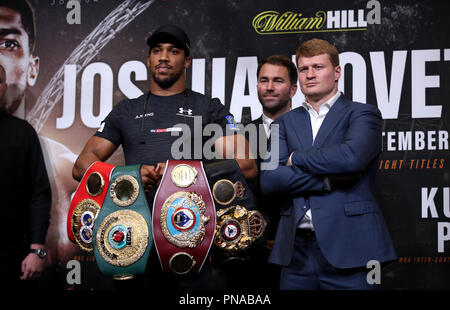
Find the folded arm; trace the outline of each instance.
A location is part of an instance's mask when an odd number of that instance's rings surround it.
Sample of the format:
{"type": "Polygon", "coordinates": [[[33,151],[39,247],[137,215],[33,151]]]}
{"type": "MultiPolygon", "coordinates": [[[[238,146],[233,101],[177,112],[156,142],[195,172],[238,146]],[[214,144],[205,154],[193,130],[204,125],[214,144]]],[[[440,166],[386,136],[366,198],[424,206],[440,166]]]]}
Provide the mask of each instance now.
{"type": "MultiPolygon", "coordinates": [[[[306,172],[296,167],[285,165],[289,156],[289,149],[286,137],[286,132],[287,132],[284,122],[279,122],[279,132],[273,127],[270,142],[269,153],[273,155],[278,155],[278,163],[276,169],[266,170],[262,170],[260,179],[261,189],[264,194],[273,194],[277,193],[282,194],[288,194],[296,196],[305,194],[311,192],[324,192],[325,189],[323,179],[306,172]],[[275,136],[277,133],[279,138],[277,143],[275,136]],[[279,150],[278,154],[275,150],[279,150]]],[[[269,162],[274,158],[269,158],[264,161],[269,162]]]]}
{"type": "Polygon", "coordinates": [[[378,155],[381,151],[381,145],[382,123],[381,115],[376,107],[368,105],[366,107],[354,112],[347,129],[342,143],[336,145],[320,148],[314,147],[308,150],[297,150],[292,153],[291,161],[293,166],[297,167],[306,172],[316,175],[350,174],[364,171],[367,167],[378,155]]]}

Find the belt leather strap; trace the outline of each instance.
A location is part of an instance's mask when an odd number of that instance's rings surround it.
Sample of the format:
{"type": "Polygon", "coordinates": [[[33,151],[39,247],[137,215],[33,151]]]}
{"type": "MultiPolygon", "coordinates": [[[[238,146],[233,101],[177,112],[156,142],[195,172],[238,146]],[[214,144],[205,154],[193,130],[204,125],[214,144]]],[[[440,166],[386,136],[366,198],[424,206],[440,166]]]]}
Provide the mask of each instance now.
{"type": "Polygon", "coordinates": [[[67,220],[67,233],[69,240],[78,244],[83,251],[89,252],[93,252],[92,238],[94,223],[99,211],[103,204],[106,195],[108,191],[109,183],[111,172],[116,166],[98,161],[90,165],[79,184],[70,204],[67,220]]]}
{"type": "Polygon", "coordinates": [[[215,233],[215,207],[202,162],[198,161],[167,160],[165,171],[154,200],[153,209],[153,232],[155,245],[163,271],[167,272],[171,271],[180,274],[200,271],[209,252],[215,233]]]}
{"type": "Polygon", "coordinates": [[[131,278],[138,274],[144,274],[152,244],[152,233],[150,212],[142,184],[140,172],[141,165],[129,165],[127,166],[117,166],[112,173],[109,190],[94,226],[94,253],[97,264],[102,274],[107,275],[119,280],[131,278]]]}

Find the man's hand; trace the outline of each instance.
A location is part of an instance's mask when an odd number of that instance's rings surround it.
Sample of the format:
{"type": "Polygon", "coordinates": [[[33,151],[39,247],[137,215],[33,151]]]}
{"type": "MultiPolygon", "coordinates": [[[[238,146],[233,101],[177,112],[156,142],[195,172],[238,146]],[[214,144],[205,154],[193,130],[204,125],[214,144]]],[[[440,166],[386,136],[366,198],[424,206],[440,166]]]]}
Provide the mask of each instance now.
{"type": "Polygon", "coordinates": [[[144,191],[147,192],[155,186],[159,185],[160,178],[157,172],[155,167],[151,165],[142,165],[140,171],[142,184],[144,188],[144,191]]]}
{"type": "Polygon", "coordinates": [[[163,175],[165,171],[166,167],[166,162],[161,162],[159,163],[158,163],[155,170],[156,170],[157,175],[159,178],[156,184],[158,187],[160,183],[163,175]]]}
{"type": "Polygon", "coordinates": [[[43,270],[46,265],[46,258],[41,258],[37,256],[37,255],[33,253],[29,253],[22,262],[21,266],[22,276],[19,278],[22,280],[33,280],[39,278],[43,270]]]}
{"type": "Polygon", "coordinates": [[[266,242],[266,246],[265,244],[266,249],[271,250],[273,249],[274,241],[275,240],[267,240],[266,242]]]}
{"type": "Polygon", "coordinates": [[[239,166],[243,175],[246,180],[252,180],[256,178],[258,173],[258,169],[255,160],[253,160],[257,157],[253,155],[251,151],[247,140],[244,136],[240,134],[225,136],[219,138],[215,141],[214,146],[217,158],[224,159],[235,159],[239,166]]]}
{"type": "Polygon", "coordinates": [[[292,166],[291,158],[292,156],[292,152],[291,155],[289,157],[287,163],[286,161],[286,166],[292,166]]]}

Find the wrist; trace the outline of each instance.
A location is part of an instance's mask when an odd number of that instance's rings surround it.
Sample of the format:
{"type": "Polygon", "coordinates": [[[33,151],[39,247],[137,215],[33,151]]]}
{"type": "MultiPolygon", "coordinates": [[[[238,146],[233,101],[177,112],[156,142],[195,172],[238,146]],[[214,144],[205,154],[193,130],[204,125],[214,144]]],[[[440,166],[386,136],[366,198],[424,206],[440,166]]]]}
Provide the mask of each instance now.
{"type": "Polygon", "coordinates": [[[37,255],[40,259],[44,259],[47,255],[46,249],[43,247],[41,248],[36,248],[38,249],[34,248],[30,249],[30,253],[37,255]]]}
{"type": "Polygon", "coordinates": [[[45,248],[45,245],[43,244],[38,243],[34,243],[30,245],[30,250],[33,249],[41,249],[45,248]]]}

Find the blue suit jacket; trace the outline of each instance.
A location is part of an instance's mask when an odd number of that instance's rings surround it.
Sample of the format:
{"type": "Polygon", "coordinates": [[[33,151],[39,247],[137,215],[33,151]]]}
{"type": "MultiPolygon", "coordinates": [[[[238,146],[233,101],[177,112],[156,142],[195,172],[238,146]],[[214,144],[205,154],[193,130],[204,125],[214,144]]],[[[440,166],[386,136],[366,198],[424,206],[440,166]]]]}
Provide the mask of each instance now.
{"type": "Polygon", "coordinates": [[[310,206],[318,244],[323,254],[330,264],[337,268],[350,268],[364,266],[371,260],[382,262],[396,259],[395,251],[382,215],[373,193],[373,183],[377,159],[381,151],[382,117],[376,106],[349,101],[342,94],[326,115],[313,144],[310,117],[308,112],[301,106],[285,114],[276,120],[279,125],[279,166],[274,170],[261,171],[261,190],[267,194],[279,193],[292,196],[292,203],[289,208],[282,210],[273,248],[269,261],[278,264],[286,266],[291,262],[297,225],[310,206]],[[345,188],[325,190],[323,180],[324,176],[354,173],[361,175],[345,188]],[[292,152],[292,166],[285,165],[292,152]]]}

